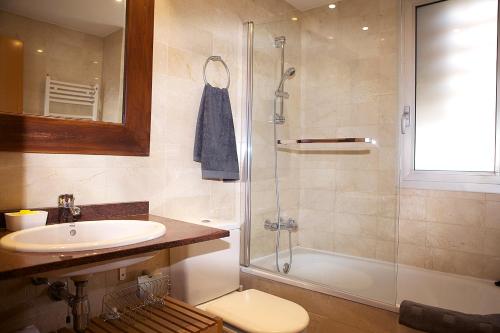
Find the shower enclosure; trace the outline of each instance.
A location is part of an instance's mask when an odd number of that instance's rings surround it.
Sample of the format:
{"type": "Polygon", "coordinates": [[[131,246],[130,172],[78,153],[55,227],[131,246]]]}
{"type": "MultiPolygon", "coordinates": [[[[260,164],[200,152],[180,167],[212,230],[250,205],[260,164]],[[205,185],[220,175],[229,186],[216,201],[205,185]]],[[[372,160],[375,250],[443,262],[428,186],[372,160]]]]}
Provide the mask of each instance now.
{"type": "Polygon", "coordinates": [[[312,289],[387,308],[393,309],[396,303],[396,248],[398,169],[397,160],[397,101],[398,63],[397,46],[398,24],[384,26],[381,22],[398,16],[398,1],[380,11],[366,2],[365,14],[360,15],[354,2],[344,1],[334,8],[322,6],[279,21],[247,25],[247,111],[243,126],[246,131],[243,139],[245,148],[245,240],[243,264],[254,273],[312,289]]]}
{"type": "MultiPolygon", "coordinates": [[[[244,231],[242,270],[252,274],[391,310],[397,310],[398,304],[405,299],[458,311],[477,314],[500,313],[500,289],[494,285],[498,270],[471,271],[462,267],[484,263],[486,268],[495,266],[495,258],[466,253],[471,243],[466,233],[443,234],[455,221],[428,214],[425,205],[436,207],[436,199],[443,198],[461,204],[459,197],[470,197],[472,193],[453,193],[406,188],[399,191],[399,164],[400,120],[398,110],[405,109],[399,103],[399,70],[402,20],[415,14],[413,4],[425,2],[408,0],[402,8],[400,0],[345,0],[286,15],[282,20],[246,25],[246,112],[242,120],[242,155],[244,159],[243,195],[244,231]],[[415,207],[415,201],[421,202],[425,194],[424,206],[415,207]]],[[[442,207],[450,214],[451,205],[442,207]]],[[[405,20],[405,27],[412,23],[405,20]]]]}

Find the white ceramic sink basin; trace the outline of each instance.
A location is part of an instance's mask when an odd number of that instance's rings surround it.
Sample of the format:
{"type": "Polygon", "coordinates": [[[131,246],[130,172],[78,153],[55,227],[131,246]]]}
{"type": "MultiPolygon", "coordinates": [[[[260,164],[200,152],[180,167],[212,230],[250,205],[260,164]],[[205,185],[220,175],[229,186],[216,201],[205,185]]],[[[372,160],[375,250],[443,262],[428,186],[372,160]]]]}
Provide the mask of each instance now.
{"type": "Polygon", "coordinates": [[[7,235],[0,239],[0,246],[5,249],[22,252],[68,252],[94,250],[128,245],[150,240],[160,237],[165,234],[166,230],[165,226],[158,222],[138,220],[102,220],[85,222],[67,223],[38,227],[15,232],[7,235]]]}

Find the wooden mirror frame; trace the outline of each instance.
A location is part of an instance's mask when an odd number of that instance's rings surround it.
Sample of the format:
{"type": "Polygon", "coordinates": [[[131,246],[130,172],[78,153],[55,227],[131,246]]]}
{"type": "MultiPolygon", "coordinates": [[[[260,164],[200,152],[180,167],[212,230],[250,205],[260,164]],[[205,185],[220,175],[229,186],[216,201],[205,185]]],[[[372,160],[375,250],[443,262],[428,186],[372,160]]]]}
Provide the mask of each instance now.
{"type": "Polygon", "coordinates": [[[126,0],[126,7],[125,50],[124,54],[123,113],[122,124],[81,120],[59,119],[28,115],[0,114],[0,151],[6,151],[45,153],[76,154],[92,154],[134,156],[149,156],[150,143],[153,39],[154,0],[126,0]]]}

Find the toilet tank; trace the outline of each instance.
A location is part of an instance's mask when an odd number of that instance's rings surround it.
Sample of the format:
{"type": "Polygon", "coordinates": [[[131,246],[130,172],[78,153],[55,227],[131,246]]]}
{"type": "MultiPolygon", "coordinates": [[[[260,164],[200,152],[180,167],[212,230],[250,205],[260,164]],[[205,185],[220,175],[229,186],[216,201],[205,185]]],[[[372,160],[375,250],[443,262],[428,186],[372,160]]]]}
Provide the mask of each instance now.
{"type": "Polygon", "coordinates": [[[238,223],[230,221],[210,220],[210,222],[193,222],[198,224],[221,229],[229,230],[231,236],[224,238],[170,249],[170,275],[172,284],[171,293],[173,297],[192,305],[197,305],[214,299],[239,289],[240,230],[238,223]]]}

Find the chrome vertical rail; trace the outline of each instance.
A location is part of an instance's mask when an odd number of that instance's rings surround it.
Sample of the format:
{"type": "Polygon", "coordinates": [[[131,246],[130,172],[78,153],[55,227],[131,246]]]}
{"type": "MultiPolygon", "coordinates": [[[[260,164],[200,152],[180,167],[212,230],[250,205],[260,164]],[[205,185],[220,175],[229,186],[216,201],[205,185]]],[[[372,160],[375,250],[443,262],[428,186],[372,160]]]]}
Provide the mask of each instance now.
{"type": "Polygon", "coordinates": [[[252,118],[253,96],[253,58],[254,36],[254,26],[253,22],[247,22],[245,26],[247,42],[246,43],[246,69],[244,74],[245,80],[245,99],[244,106],[245,112],[242,118],[242,156],[244,156],[242,189],[243,225],[243,242],[242,265],[248,267],[250,264],[251,222],[251,179],[252,145],[252,118]]]}
{"type": "MultiPolygon", "coordinates": [[[[285,72],[285,51],[286,37],[284,36],[280,36],[275,38],[274,42],[274,46],[277,48],[281,49],[280,55],[281,59],[280,78],[283,78],[283,76],[285,72]]],[[[278,121],[278,124],[282,124],[284,121],[283,122],[284,116],[284,96],[279,96],[280,104],[279,119],[276,119],[276,114],[273,115],[274,118],[273,121],[278,121]]]]}

